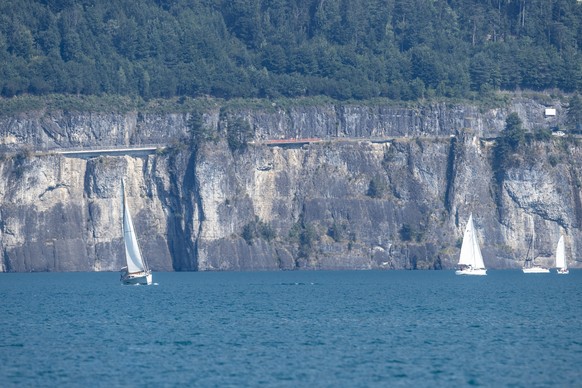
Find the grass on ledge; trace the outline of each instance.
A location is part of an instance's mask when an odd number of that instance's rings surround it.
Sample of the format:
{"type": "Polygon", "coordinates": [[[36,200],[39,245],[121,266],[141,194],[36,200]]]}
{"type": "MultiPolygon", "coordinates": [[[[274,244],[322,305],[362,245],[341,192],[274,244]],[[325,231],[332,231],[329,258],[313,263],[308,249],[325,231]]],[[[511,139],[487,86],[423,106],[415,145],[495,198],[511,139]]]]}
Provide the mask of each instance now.
{"type": "Polygon", "coordinates": [[[377,98],[369,100],[357,100],[339,101],[323,96],[316,96],[297,98],[259,99],[233,99],[229,100],[207,97],[192,98],[188,97],[177,97],[166,99],[159,99],[145,100],[138,96],[102,95],[77,95],[55,94],[43,96],[23,95],[10,98],[0,98],[0,117],[9,117],[28,112],[49,111],[55,111],[107,113],[145,112],[154,114],[175,113],[189,113],[195,110],[205,110],[225,108],[232,109],[267,110],[290,109],[301,107],[328,106],[332,105],[357,106],[386,106],[406,108],[416,108],[443,103],[454,105],[464,104],[478,107],[485,110],[495,107],[507,106],[511,101],[512,97],[524,97],[544,102],[553,99],[564,99],[568,96],[547,92],[512,93],[500,91],[484,96],[475,95],[472,99],[425,99],[417,101],[399,101],[382,98],[377,98]]]}

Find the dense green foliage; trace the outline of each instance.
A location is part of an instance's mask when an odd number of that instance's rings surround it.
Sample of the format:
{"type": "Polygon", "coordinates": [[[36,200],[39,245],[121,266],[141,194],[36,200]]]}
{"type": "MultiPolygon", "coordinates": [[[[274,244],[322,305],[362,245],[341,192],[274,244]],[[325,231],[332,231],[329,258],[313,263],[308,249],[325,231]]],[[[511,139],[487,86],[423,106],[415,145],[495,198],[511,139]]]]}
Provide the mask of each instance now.
{"type": "Polygon", "coordinates": [[[0,4],[0,95],[7,97],[24,94],[43,95],[55,93],[69,94],[138,96],[144,99],[183,96],[246,97],[290,97],[323,95],[338,99],[367,99],[375,97],[409,100],[435,96],[468,97],[497,90],[533,89],[540,90],[555,88],[568,92],[582,90],[582,2],[570,0],[217,0],[3,0],[0,4]]]}
{"type": "Polygon", "coordinates": [[[369,183],[368,192],[367,190],[367,195],[373,198],[382,198],[384,194],[384,193],[387,189],[387,186],[385,181],[382,177],[378,175],[371,179],[369,183]]]}
{"type": "Polygon", "coordinates": [[[254,134],[252,128],[248,122],[241,118],[234,118],[227,122],[227,127],[226,131],[227,135],[227,142],[231,151],[244,151],[248,145],[248,141],[252,138],[254,134]]]}
{"type": "Polygon", "coordinates": [[[493,150],[492,166],[496,182],[500,185],[504,181],[505,173],[515,162],[513,156],[525,139],[525,131],[522,126],[522,121],[517,113],[514,112],[508,115],[506,119],[506,124],[504,130],[496,140],[495,146],[493,150]]]}
{"type": "Polygon", "coordinates": [[[567,114],[569,127],[575,132],[582,133],[582,97],[578,94],[576,94],[571,97],[569,101],[567,114]]]}
{"type": "Polygon", "coordinates": [[[276,235],[274,231],[269,224],[266,223],[259,219],[259,217],[255,217],[254,221],[247,224],[243,227],[242,234],[243,239],[248,243],[246,244],[252,245],[253,240],[257,238],[261,238],[267,241],[270,241],[276,237],[276,235]]]}

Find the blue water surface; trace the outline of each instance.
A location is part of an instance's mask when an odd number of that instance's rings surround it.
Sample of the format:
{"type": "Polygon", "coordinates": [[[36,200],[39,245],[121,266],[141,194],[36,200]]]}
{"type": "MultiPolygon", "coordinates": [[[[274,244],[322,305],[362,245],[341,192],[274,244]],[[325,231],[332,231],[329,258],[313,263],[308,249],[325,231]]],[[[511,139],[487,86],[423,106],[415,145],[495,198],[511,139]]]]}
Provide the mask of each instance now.
{"type": "Polygon", "coordinates": [[[117,273],[0,273],[0,386],[165,386],[312,386],[335,387],[405,386],[424,387],[447,386],[582,386],[582,271],[572,270],[569,276],[524,274],[519,271],[490,271],[486,277],[460,277],[449,271],[380,271],[220,273],[154,273],[155,286],[120,286],[117,273]]]}

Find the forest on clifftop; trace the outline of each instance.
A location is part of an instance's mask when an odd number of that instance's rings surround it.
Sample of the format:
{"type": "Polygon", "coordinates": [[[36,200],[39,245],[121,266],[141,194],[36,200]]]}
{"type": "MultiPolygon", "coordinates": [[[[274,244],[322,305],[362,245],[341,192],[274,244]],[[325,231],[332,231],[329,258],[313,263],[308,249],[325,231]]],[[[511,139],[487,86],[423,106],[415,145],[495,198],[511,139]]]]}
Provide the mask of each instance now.
{"type": "Polygon", "coordinates": [[[382,97],[397,100],[415,100],[434,97],[473,98],[499,90],[558,90],[569,93],[582,91],[582,1],[572,0],[250,0],[5,0],[0,3],[0,96],[5,97],[24,95],[73,94],[90,96],[115,95],[138,97],[142,99],[209,96],[221,98],[264,98],[324,96],[339,100],[360,100],[382,97]]]}

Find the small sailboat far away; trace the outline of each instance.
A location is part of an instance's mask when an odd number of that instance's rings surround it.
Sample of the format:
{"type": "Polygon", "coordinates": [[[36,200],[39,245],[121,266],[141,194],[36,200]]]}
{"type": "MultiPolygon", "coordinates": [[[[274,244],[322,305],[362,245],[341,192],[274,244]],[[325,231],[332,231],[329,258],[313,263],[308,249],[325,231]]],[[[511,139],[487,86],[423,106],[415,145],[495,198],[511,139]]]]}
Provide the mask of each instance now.
{"type": "Polygon", "coordinates": [[[465,230],[459,259],[458,268],[455,273],[458,275],[486,275],[486,270],[480,248],[473,222],[472,214],[471,214],[467,223],[465,230]]]}
{"type": "Polygon", "coordinates": [[[532,234],[532,238],[529,245],[528,250],[526,253],[526,257],[524,261],[524,264],[522,268],[523,273],[529,274],[533,273],[536,274],[545,273],[549,273],[550,271],[549,269],[539,265],[535,264],[534,260],[535,258],[534,253],[535,249],[534,244],[535,235],[532,234]]]}
{"type": "Polygon", "coordinates": [[[560,274],[567,274],[569,273],[565,256],[565,248],[564,239],[561,235],[557,245],[556,252],[556,261],[557,273],[560,274]]]}
{"type": "Polygon", "coordinates": [[[152,285],[152,274],[146,262],[143,258],[140,250],[135,232],[133,222],[128,208],[123,179],[121,184],[122,194],[122,200],[123,222],[122,227],[125,252],[126,267],[121,268],[121,283],[127,285],[152,285]]]}

